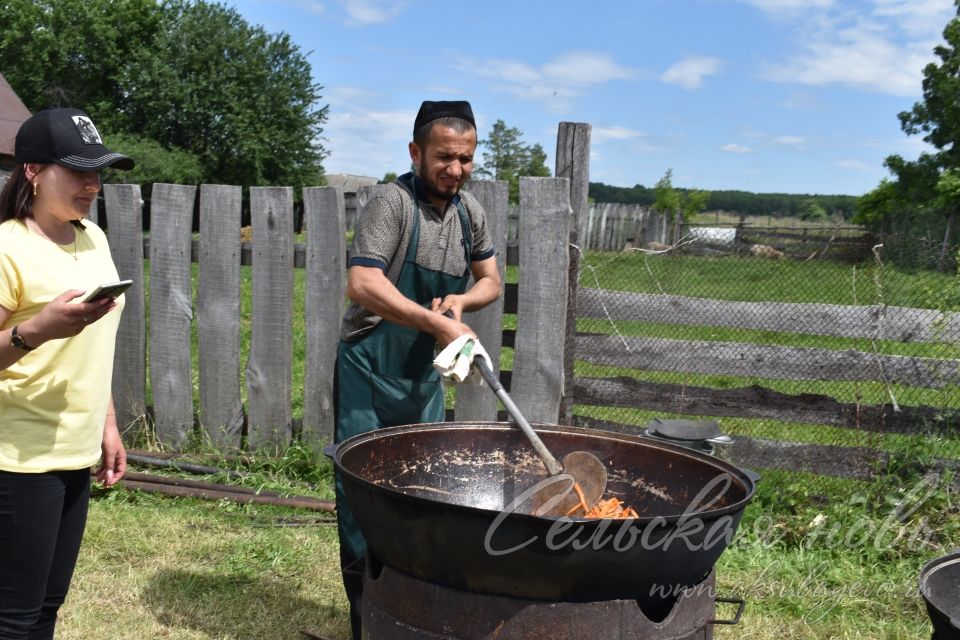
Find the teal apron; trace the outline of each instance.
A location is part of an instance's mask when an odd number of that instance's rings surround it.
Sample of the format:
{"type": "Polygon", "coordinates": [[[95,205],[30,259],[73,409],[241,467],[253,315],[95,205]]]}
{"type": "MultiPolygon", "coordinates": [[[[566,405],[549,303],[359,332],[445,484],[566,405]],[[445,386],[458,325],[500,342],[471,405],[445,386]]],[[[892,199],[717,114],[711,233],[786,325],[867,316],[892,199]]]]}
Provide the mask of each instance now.
{"type": "MultiPolygon", "coordinates": [[[[382,319],[365,337],[351,342],[341,340],[338,347],[338,412],[334,436],[336,444],[355,435],[390,426],[443,421],[445,416],[443,385],[432,364],[436,342],[432,335],[382,319]]],[[[420,223],[419,205],[412,174],[405,174],[396,181],[413,195],[414,205],[412,230],[396,287],[403,295],[427,308],[434,298],[463,293],[469,283],[472,234],[468,215],[459,199],[455,204],[462,230],[467,268],[462,275],[456,276],[428,269],[416,263],[420,223]]],[[[346,555],[355,559],[365,557],[366,543],[346,505],[341,478],[336,474],[336,499],[340,542],[346,555]]]]}

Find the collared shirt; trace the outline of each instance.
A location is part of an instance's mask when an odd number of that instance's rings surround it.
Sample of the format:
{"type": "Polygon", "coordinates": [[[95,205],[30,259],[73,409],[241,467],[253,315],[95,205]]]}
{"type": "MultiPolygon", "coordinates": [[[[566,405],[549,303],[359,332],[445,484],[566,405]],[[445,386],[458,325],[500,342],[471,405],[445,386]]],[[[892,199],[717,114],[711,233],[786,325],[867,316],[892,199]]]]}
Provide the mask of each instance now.
{"type": "MultiPolygon", "coordinates": [[[[464,240],[456,205],[459,199],[470,218],[473,244],[470,262],[487,259],[494,256],[494,247],[487,227],[484,209],[473,196],[464,191],[448,203],[444,212],[429,202],[420,187],[417,179],[417,198],[419,202],[420,227],[416,262],[421,266],[453,275],[462,275],[469,266],[466,262],[463,246],[464,240]]],[[[359,214],[354,237],[349,266],[359,265],[381,268],[392,285],[397,283],[412,230],[413,199],[408,191],[396,183],[381,186],[359,214]]],[[[340,337],[345,340],[354,340],[366,334],[379,323],[380,318],[356,303],[351,303],[344,316],[340,337]]]]}

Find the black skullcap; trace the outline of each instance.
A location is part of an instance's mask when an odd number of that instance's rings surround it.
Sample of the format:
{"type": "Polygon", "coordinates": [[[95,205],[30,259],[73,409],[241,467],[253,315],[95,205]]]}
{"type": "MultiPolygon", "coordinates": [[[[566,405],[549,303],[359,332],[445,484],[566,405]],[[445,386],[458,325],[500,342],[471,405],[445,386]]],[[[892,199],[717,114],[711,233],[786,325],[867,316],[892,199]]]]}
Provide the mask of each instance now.
{"type": "Polygon", "coordinates": [[[95,171],[111,166],[123,170],[131,170],[134,166],[133,160],[121,154],[112,151],[104,146],[97,130],[89,116],[83,110],[71,108],[60,108],[40,111],[22,124],[15,138],[15,163],[54,163],[79,171],[95,171]]]}
{"type": "Polygon", "coordinates": [[[421,106],[414,123],[414,133],[424,125],[434,120],[446,117],[453,117],[468,121],[475,129],[476,126],[471,106],[468,101],[424,101],[421,106]]]}

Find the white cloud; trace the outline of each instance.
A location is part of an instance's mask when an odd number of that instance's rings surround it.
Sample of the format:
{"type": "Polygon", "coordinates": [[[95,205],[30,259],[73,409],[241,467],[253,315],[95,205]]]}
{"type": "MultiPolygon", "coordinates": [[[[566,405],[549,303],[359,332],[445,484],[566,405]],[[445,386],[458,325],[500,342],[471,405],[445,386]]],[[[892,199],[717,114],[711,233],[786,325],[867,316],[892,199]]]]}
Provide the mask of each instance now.
{"type": "Polygon", "coordinates": [[[607,53],[571,52],[557,57],[539,67],[513,60],[501,59],[464,59],[453,66],[457,70],[492,80],[494,90],[512,94],[521,100],[541,102],[546,109],[552,111],[563,111],[568,107],[572,99],[581,95],[592,87],[612,81],[636,77],[637,71],[617,64],[607,53]]]}
{"type": "Polygon", "coordinates": [[[659,78],[663,81],[670,84],[674,84],[686,89],[695,89],[702,86],[704,77],[718,73],[722,63],[718,58],[699,56],[690,56],[669,67],[659,78]]]}
{"type": "Polygon", "coordinates": [[[344,8],[349,18],[348,24],[363,26],[382,23],[388,21],[400,13],[405,7],[405,3],[386,0],[342,0],[344,8]]]}
{"type": "Polygon", "coordinates": [[[627,140],[645,137],[646,133],[618,126],[611,127],[592,127],[591,132],[591,142],[600,142],[608,140],[627,140]]]}
{"type": "Polygon", "coordinates": [[[950,0],[873,0],[876,6],[872,13],[879,18],[892,18],[908,33],[921,37],[928,35],[939,35],[954,9],[954,3],[950,0]]]}
{"type": "Polygon", "coordinates": [[[318,15],[326,13],[327,9],[324,4],[316,0],[287,0],[286,4],[298,7],[310,13],[316,14],[318,15]]]}
{"type": "Polygon", "coordinates": [[[551,62],[544,64],[541,68],[544,75],[549,79],[583,87],[600,84],[615,80],[632,78],[635,74],[630,70],[617,64],[611,56],[602,53],[580,52],[573,52],[560,56],[551,62]]]}
{"type": "Polygon", "coordinates": [[[789,135],[783,135],[779,136],[775,136],[772,140],[775,144],[789,146],[801,147],[805,145],[806,141],[804,137],[789,135]]]}
{"type": "Polygon", "coordinates": [[[789,61],[771,65],[763,75],[773,81],[811,85],[839,85],[897,96],[912,97],[920,94],[923,66],[933,59],[932,48],[939,40],[939,33],[951,15],[954,3],[950,0],[871,0],[872,8],[865,11],[855,11],[824,0],[817,2],[744,0],[771,13],[778,9],[791,9],[786,15],[773,15],[788,20],[787,24],[793,25],[799,50],[786,53],[783,58],[789,61]]]}
{"type": "Polygon", "coordinates": [[[931,53],[912,50],[908,47],[898,44],[878,33],[869,24],[837,31],[829,37],[812,42],[806,46],[806,56],[797,56],[794,62],[772,68],[767,76],[773,80],[814,85],[838,84],[900,96],[914,96],[920,92],[922,67],[929,61],[931,53]]]}
{"type": "Polygon", "coordinates": [[[730,143],[720,147],[720,150],[731,153],[741,154],[752,153],[754,149],[735,143],[730,143]]]}
{"type": "Polygon", "coordinates": [[[833,0],[743,0],[748,4],[765,11],[769,12],[790,11],[829,7],[833,5],[833,0]]]}
{"type": "Polygon", "coordinates": [[[339,85],[326,88],[325,97],[331,106],[330,115],[324,127],[322,144],[331,155],[323,162],[327,173],[345,173],[379,178],[389,171],[404,172],[409,165],[407,145],[412,136],[412,124],[416,114],[416,110],[393,110],[383,107],[389,103],[389,97],[381,92],[354,86],[339,85]]]}
{"type": "Polygon", "coordinates": [[[881,167],[872,165],[856,160],[839,160],[834,163],[836,167],[863,172],[877,172],[881,167]]]}

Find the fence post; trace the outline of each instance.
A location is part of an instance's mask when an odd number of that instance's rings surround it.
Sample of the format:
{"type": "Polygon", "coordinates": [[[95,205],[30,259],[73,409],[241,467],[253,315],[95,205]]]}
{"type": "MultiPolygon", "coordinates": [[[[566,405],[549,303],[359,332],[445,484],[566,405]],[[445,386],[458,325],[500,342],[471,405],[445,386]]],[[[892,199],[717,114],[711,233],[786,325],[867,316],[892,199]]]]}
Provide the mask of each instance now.
{"type": "Polygon", "coordinates": [[[340,187],[311,187],[303,190],[304,214],[307,231],[305,265],[305,301],[306,361],[305,366],[302,440],[318,449],[322,442],[333,442],[334,419],[333,380],[341,320],[344,312],[345,280],[345,252],[346,217],[344,194],[340,187]]]}
{"type": "Polygon", "coordinates": [[[139,185],[104,184],[103,188],[109,228],[108,241],[116,268],[121,279],[132,279],[135,283],[124,293],[125,305],[117,333],[112,384],[112,390],[118,425],[127,444],[134,444],[140,431],[145,427],[146,372],[145,315],[143,266],[142,199],[139,185]],[[135,423],[139,429],[132,429],[135,423]]]}
{"type": "Polygon", "coordinates": [[[240,277],[242,189],[238,186],[202,185],[200,191],[200,209],[199,272],[197,314],[201,425],[215,445],[225,450],[240,449],[244,419],[240,390],[240,345],[241,281],[240,277]]]}
{"type": "MultiPolygon", "coordinates": [[[[469,191],[480,203],[486,215],[487,225],[496,253],[496,265],[503,282],[506,262],[509,185],[507,181],[478,181],[470,183],[469,191]]],[[[463,321],[474,330],[493,362],[495,374],[499,375],[500,354],[502,343],[502,319],[504,302],[502,294],[493,302],[481,310],[465,314],[463,321]]],[[[459,385],[457,391],[454,415],[459,422],[497,420],[497,399],[488,389],[474,385],[459,385]]]]}
{"type": "Polygon", "coordinates": [[[577,301],[581,256],[575,246],[582,244],[581,237],[586,241],[589,222],[589,159],[592,126],[586,123],[561,122],[559,126],[556,159],[556,177],[569,179],[569,203],[572,213],[569,235],[569,246],[568,299],[563,365],[564,369],[564,383],[558,423],[572,424],[574,400],[572,393],[574,376],[577,301]]]}
{"type": "Polygon", "coordinates": [[[292,384],[292,316],[294,252],[293,241],[293,191],[291,187],[251,187],[250,192],[253,241],[252,310],[250,355],[246,370],[249,404],[248,441],[251,449],[270,447],[282,448],[290,444],[292,432],[291,390],[292,384]]]}
{"type": "Polygon", "coordinates": [[[154,184],[151,197],[150,290],[150,373],[156,434],[161,443],[178,451],[189,436],[194,424],[193,413],[191,363],[192,286],[191,279],[191,237],[195,191],[195,186],[165,184],[154,184]]]}
{"type": "Polygon", "coordinates": [[[520,223],[519,256],[518,316],[510,395],[529,421],[552,423],[558,418],[563,387],[568,289],[569,239],[571,217],[569,180],[565,178],[541,178],[521,177],[520,182],[521,219],[520,223]]]}

